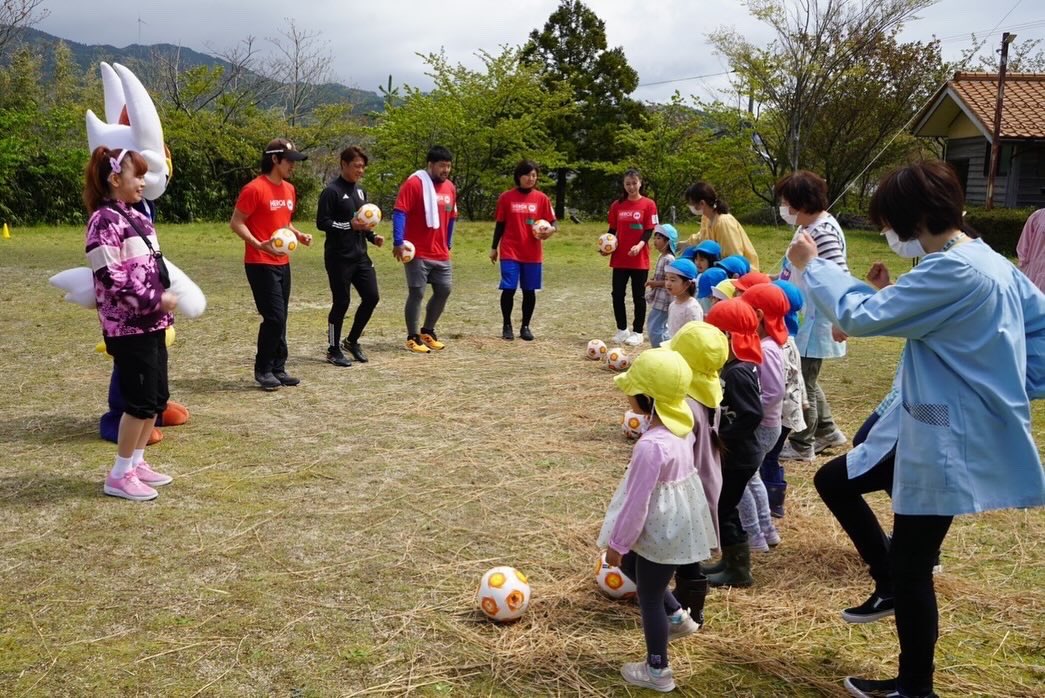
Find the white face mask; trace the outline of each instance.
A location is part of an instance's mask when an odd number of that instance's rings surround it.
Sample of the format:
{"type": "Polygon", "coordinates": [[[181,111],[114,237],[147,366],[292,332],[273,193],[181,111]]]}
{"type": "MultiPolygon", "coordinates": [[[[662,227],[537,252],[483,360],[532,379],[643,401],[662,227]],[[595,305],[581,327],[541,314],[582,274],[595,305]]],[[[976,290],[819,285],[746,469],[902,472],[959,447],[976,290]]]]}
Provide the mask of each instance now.
{"type": "Polygon", "coordinates": [[[779,208],[779,213],[782,219],[787,223],[792,226],[797,225],[797,214],[791,214],[789,211],[789,207],[781,205],[779,208]]]}
{"type": "Polygon", "coordinates": [[[920,240],[916,238],[906,241],[900,240],[897,234],[893,229],[889,228],[882,232],[886,240],[893,252],[901,258],[910,259],[924,257],[927,253],[920,240]]]}
{"type": "Polygon", "coordinates": [[[698,218],[702,218],[702,214],[701,209],[691,204],[688,207],[692,214],[698,218]]]}

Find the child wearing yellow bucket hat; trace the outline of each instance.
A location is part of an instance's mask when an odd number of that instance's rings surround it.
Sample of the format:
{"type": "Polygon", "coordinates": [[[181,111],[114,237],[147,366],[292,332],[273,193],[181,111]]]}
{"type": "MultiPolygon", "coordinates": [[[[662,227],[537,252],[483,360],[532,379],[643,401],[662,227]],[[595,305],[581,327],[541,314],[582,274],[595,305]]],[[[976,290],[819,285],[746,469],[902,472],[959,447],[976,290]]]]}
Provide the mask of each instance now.
{"type": "MultiPolygon", "coordinates": [[[[698,473],[710,509],[717,541],[719,528],[717,507],[722,485],[721,442],[717,434],[720,417],[720,405],[723,395],[719,372],[729,357],[728,340],[718,328],[704,322],[695,321],[685,324],[674,336],[667,346],[680,354],[690,367],[693,377],[687,389],[687,401],[694,418],[694,466],[698,473]]],[[[686,570],[694,573],[687,577],[678,572],[674,594],[679,603],[688,610],[694,619],[703,625],[703,609],[708,587],[708,581],[702,570],[686,570]]]]}
{"type": "Polygon", "coordinates": [[[680,354],[662,347],[645,351],[638,356],[629,371],[614,378],[618,388],[628,396],[632,410],[650,415],[650,426],[635,445],[627,472],[610,501],[598,541],[606,550],[607,563],[621,567],[623,555],[634,553],[636,584],[647,650],[646,661],[623,664],[621,674],[628,683],[661,691],[671,691],[676,686],[668,663],[667,640],[692,633],[700,628],[667,589],[677,569],[699,575],[699,562],[708,558],[715,539],[709,507],[693,462],[694,418],[685,398],[694,374],[680,354]]]}

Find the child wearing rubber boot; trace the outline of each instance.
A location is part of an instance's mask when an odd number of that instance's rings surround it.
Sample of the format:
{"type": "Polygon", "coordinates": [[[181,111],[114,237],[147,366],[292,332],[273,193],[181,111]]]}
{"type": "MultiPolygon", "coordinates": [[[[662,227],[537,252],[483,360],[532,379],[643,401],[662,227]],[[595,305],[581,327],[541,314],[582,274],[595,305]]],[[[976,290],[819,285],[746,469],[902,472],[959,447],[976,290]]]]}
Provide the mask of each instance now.
{"type": "Polygon", "coordinates": [[[718,503],[718,512],[721,537],[722,559],[707,570],[709,585],[749,587],[753,584],[750,567],[750,550],[747,536],[741,524],[738,506],[748,482],[761,463],[761,452],[754,433],[764,418],[757,367],[762,363],[762,346],[757,332],[759,317],[751,306],[738,298],[716,302],[705,320],[723,332],[729,341],[729,358],[722,370],[723,397],[721,405],[722,418],[719,433],[724,446],[722,461],[722,488],[718,503]]]}
{"type": "Polygon", "coordinates": [[[691,370],[680,354],[663,347],[642,352],[628,371],[615,377],[615,383],[629,398],[632,410],[649,415],[651,425],[635,445],[627,472],[612,498],[597,543],[606,549],[606,563],[621,567],[623,555],[635,552],[634,574],[647,651],[646,660],[622,665],[621,674],[628,683],[663,692],[674,690],[675,683],[668,661],[667,646],[669,639],[694,632],[699,628],[667,588],[678,567],[696,567],[709,556],[715,541],[710,512],[693,459],[693,415],[685,400],[687,388],[694,378],[691,370]]]}

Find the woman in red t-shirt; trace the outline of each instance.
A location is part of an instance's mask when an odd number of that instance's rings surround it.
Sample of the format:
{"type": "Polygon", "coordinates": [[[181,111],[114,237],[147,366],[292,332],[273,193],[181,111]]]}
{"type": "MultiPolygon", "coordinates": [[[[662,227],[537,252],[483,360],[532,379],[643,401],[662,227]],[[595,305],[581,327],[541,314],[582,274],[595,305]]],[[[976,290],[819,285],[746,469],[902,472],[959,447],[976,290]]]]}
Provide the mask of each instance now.
{"type": "Polygon", "coordinates": [[[645,322],[646,304],[644,293],[650,265],[648,243],[659,220],[655,202],[641,194],[642,181],[640,172],[636,169],[627,169],[622,178],[623,194],[611,204],[608,217],[609,233],[616,235],[619,242],[615,251],[603,256],[610,256],[610,266],[612,270],[612,290],[613,308],[618,331],[613,342],[637,346],[643,342],[642,330],[645,322]],[[630,283],[634,308],[633,330],[629,332],[625,300],[627,288],[630,283]]]}
{"type": "Polygon", "coordinates": [[[519,338],[531,342],[534,337],[529,327],[536,301],[536,291],[542,287],[543,242],[556,231],[556,219],[548,197],[536,188],[539,173],[536,163],[530,160],[523,160],[517,165],[513,174],[516,187],[501,194],[497,202],[494,236],[489,255],[492,263],[500,259],[501,281],[499,287],[501,294],[500,304],[503,321],[502,337],[506,340],[514,340],[511,318],[516,290],[521,285],[523,292],[523,314],[519,338]],[[549,224],[539,229],[534,227],[540,220],[549,224]]]}

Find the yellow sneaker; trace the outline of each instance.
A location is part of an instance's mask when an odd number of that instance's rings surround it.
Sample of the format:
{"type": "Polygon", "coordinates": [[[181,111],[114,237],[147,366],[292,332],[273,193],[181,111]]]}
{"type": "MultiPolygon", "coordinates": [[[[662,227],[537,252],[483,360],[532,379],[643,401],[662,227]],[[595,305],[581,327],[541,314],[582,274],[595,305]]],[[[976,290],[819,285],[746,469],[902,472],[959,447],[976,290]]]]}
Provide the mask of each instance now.
{"type": "Polygon", "coordinates": [[[429,353],[429,348],[419,341],[412,337],[407,339],[406,344],[406,348],[411,352],[423,354],[425,353],[429,353]]]}
{"type": "Polygon", "coordinates": [[[428,333],[422,332],[420,336],[421,340],[428,349],[438,351],[445,348],[445,344],[438,340],[433,330],[433,332],[428,333]]]}

